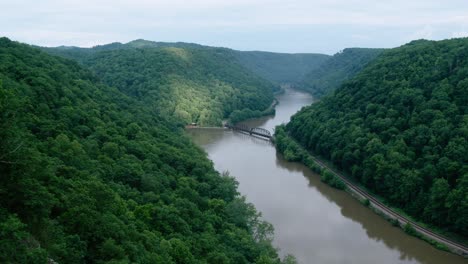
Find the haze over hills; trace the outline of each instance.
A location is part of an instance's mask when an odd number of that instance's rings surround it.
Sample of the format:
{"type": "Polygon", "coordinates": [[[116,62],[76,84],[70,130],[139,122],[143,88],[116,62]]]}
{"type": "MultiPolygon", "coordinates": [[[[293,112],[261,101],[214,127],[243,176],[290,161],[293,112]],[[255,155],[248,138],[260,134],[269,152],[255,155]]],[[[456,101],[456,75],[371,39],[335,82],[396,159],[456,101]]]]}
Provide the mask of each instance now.
{"type": "Polygon", "coordinates": [[[383,49],[353,48],[347,48],[342,51],[334,55],[314,69],[308,72],[295,86],[295,87],[309,92],[318,98],[330,93],[339,87],[345,81],[352,78],[362,70],[367,64],[371,62],[385,50],[383,49]]]}
{"type": "Polygon", "coordinates": [[[322,66],[322,64],[330,58],[330,56],[325,54],[303,53],[292,54],[284,53],[279,53],[256,51],[236,51],[236,56],[241,64],[255,73],[264,78],[273,82],[283,84],[293,84],[303,79],[307,73],[322,66]]]}
{"type": "Polygon", "coordinates": [[[449,230],[466,238],[468,234],[468,78],[468,38],[433,41],[420,40],[411,42],[401,47],[384,51],[378,58],[371,62],[355,77],[345,83],[330,96],[302,110],[293,116],[286,129],[296,140],[309,150],[331,161],[337,166],[394,206],[402,209],[415,218],[445,230],[449,230]]]}

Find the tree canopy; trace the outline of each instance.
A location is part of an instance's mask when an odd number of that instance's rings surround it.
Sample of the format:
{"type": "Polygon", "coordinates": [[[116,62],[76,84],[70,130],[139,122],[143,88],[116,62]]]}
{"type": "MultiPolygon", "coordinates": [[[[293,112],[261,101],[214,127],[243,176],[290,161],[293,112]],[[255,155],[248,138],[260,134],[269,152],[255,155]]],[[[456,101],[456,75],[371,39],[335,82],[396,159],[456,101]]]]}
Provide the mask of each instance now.
{"type": "MultiPolygon", "coordinates": [[[[162,109],[158,103],[150,104],[145,100],[128,95],[132,93],[142,97],[163,98],[157,87],[141,85],[137,72],[149,77],[154,72],[144,69],[137,71],[136,65],[147,63],[153,56],[169,60],[164,68],[170,72],[198,60],[182,61],[181,56],[196,57],[205,55],[183,50],[131,51],[124,54],[130,58],[125,63],[119,59],[124,55],[112,52],[101,54],[90,64],[98,72],[102,71],[99,77],[73,61],[53,56],[32,47],[0,37],[0,263],[47,263],[51,260],[62,263],[280,263],[277,253],[271,245],[272,226],[262,221],[258,212],[239,195],[234,178],[217,173],[204,152],[185,137],[179,121],[161,114],[162,109]],[[112,80],[106,73],[121,69],[131,69],[133,77],[112,80]],[[136,90],[126,90],[123,81],[136,90]],[[111,63],[110,68],[103,69],[103,63],[111,63]],[[118,89],[104,83],[114,84],[118,89]]],[[[218,69],[210,78],[232,72],[218,69]]],[[[166,80],[167,85],[178,78],[171,77],[166,80]]]]}
{"type": "Polygon", "coordinates": [[[110,86],[116,87],[125,94],[151,105],[162,115],[179,120],[184,123],[190,123],[194,122],[204,126],[211,125],[221,125],[222,120],[228,118],[235,111],[261,112],[268,108],[273,101],[273,92],[278,91],[279,87],[253,73],[241,65],[232,51],[224,48],[216,48],[184,43],[163,43],[139,40],[124,44],[116,43],[87,49],[71,47],[45,48],[47,52],[69,58],[75,59],[90,69],[105,83],[110,86]]]}
{"type": "Polygon", "coordinates": [[[441,41],[414,41],[401,47],[385,51],[354,78],[344,84],[336,91],[319,102],[303,109],[295,115],[287,126],[287,131],[304,146],[310,150],[329,159],[337,166],[392,204],[418,219],[465,236],[468,234],[468,38],[441,41]]]}

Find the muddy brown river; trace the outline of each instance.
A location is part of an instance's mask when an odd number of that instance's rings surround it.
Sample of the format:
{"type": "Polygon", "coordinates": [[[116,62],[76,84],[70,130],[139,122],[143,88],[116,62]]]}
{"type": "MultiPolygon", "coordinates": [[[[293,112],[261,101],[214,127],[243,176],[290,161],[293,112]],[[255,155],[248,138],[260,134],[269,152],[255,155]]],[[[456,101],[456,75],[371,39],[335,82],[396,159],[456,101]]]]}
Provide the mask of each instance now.
{"type": "MultiPolygon", "coordinates": [[[[205,150],[218,171],[227,171],[239,181],[239,190],[263,215],[264,219],[273,224],[275,231],[274,245],[279,248],[281,255],[293,254],[299,262],[305,264],[312,263],[325,264],[329,263],[368,264],[421,263],[434,264],[467,264],[468,260],[456,255],[438,250],[423,241],[407,235],[400,229],[395,227],[363,205],[346,192],[334,189],[322,183],[317,175],[301,164],[285,161],[270,142],[237,132],[219,129],[192,129],[187,132],[193,140],[205,150]]],[[[275,126],[288,121],[291,116],[303,107],[312,103],[313,99],[310,95],[292,90],[287,90],[285,94],[278,96],[279,103],[274,117],[267,117],[244,122],[251,127],[261,127],[272,131],[275,126]]]]}

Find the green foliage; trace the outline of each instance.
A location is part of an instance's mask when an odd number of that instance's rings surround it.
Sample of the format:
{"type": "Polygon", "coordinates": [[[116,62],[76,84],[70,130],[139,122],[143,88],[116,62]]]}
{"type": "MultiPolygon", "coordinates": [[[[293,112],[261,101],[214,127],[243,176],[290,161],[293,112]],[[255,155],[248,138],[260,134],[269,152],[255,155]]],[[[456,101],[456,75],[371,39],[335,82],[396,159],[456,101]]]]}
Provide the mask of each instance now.
{"type": "Polygon", "coordinates": [[[302,163],[315,172],[319,174],[322,181],[335,188],[342,190],[346,190],[346,184],[337,176],[333,173],[317,164],[311,157],[309,153],[301,146],[295,141],[287,135],[285,125],[280,125],[275,128],[275,141],[276,147],[279,152],[283,154],[284,158],[288,161],[297,161],[302,163]]]}
{"type": "Polygon", "coordinates": [[[14,215],[8,213],[1,208],[0,209],[0,261],[3,263],[46,263],[47,259],[47,252],[43,249],[39,248],[38,242],[33,239],[28,233],[26,229],[26,225],[14,215]]]}
{"type": "Polygon", "coordinates": [[[385,50],[381,49],[355,48],[347,48],[329,58],[318,67],[315,68],[306,74],[297,85],[298,88],[305,90],[311,93],[316,97],[319,98],[335,90],[344,82],[352,78],[360,72],[367,64],[373,60],[385,50]]]}
{"type": "Polygon", "coordinates": [[[456,232],[464,236],[468,235],[468,137],[468,38],[439,41],[415,41],[401,47],[385,51],[353,79],[343,85],[331,95],[294,115],[286,129],[302,146],[330,160],[339,168],[350,174],[368,188],[383,197],[394,206],[401,208],[410,215],[425,222],[456,232]]]}
{"type": "MultiPolygon", "coordinates": [[[[271,245],[272,226],[260,220],[258,212],[237,193],[237,184],[233,178],[216,172],[204,152],[183,135],[183,129],[177,120],[167,118],[154,109],[160,105],[150,104],[142,98],[135,99],[116,89],[98,82],[96,76],[72,61],[52,56],[31,47],[0,37],[0,263],[45,263],[51,259],[59,263],[253,263],[260,258],[280,263],[277,253],[271,245]]],[[[157,97],[167,96],[159,90],[145,91],[150,86],[142,85],[142,94],[157,97]]],[[[132,54],[140,52],[151,58],[153,51],[135,51],[128,52],[127,64],[140,63],[131,60],[132,54]]],[[[105,58],[102,63],[114,61],[109,55],[120,57],[120,53],[99,54],[105,58]]],[[[123,81],[115,73],[116,80],[104,76],[109,83],[123,81]]],[[[122,61],[111,66],[128,69],[122,61]]],[[[180,51],[158,51],[153,52],[167,54],[180,51]]],[[[264,104],[268,105],[272,102],[267,97],[264,104]]],[[[96,62],[96,68],[105,67],[96,62]]],[[[118,87],[124,91],[127,86],[118,87]]],[[[175,66],[168,62],[167,67],[175,66]]]]}
{"type": "Polygon", "coordinates": [[[256,110],[254,111],[246,108],[242,110],[235,110],[231,113],[229,117],[229,121],[234,124],[235,124],[241,121],[249,119],[263,117],[261,116],[274,115],[275,113],[275,109],[273,108],[269,108],[263,111],[256,110]]]}
{"type": "Polygon", "coordinates": [[[292,255],[286,255],[283,259],[283,263],[286,264],[296,264],[298,263],[296,257],[295,257],[292,255]]]}
{"type": "Polygon", "coordinates": [[[324,169],[325,170],[322,170],[320,180],[335,188],[342,190],[346,189],[346,184],[337,176],[333,173],[328,170],[324,169]]]}
{"type": "Polygon", "coordinates": [[[362,203],[364,206],[369,207],[370,205],[370,203],[369,198],[368,200],[367,198],[363,200],[362,203]]]}
{"type": "MultiPolygon", "coordinates": [[[[62,46],[54,48],[41,48],[49,53],[83,62],[93,57],[98,53],[106,51],[159,48],[171,48],[205,50],[210,50],[214,52],[221,53],[229,56],[230,62],[236,62],[257,75],[265,79],[275,83],[293,83],[297,82],[303,78],[305,74],[322,65],[330,56],[323,54],[312,54],[308,53],[298,54],[279,53],[256,51],[240,51],[223,48],[215,48],[192,43],[176,42],[177,43],[163,42],[157,42],[140,39],[123,44],[118,42],[96,46],[91,49],[87,48],[70,47],[62,46]]],[[[276,91],[278,87],[272,87],[276,91]]]]}
{"type": "Polygon", "coordinates": [[[401,226],[400,225],[399,221],[395,218],[390,218],[389,220],[392,225],[392,226],[397,227],[401,226]]]}
{"type": "Polygon", "coordinates": [[[285,131],[285,125],[280,125],[275,128],[275,144],[278,151],[283,154],[284,158],[288,161],[303,161],[307,158],[308,154],[302,149],[300,145],[293,140],[289,138],[285,131]]]}
{"type": "MultiPolygon", "coordinates": [[[[446,245],[439,242],[435,240],[428,238],[424,236],[415,229],[414,228],[410,223],[406,223],[403,227],[404,232],[410,235],[421,239],[436,247],[436,248],[440,250],[449,251],[449,249],[446,245]]],[[[399,226],[398,220],[397,222],[396,220],[391,223],[395,226],[399,226]]]]}
{"type": "Polygon", "coordinates": [[[418,234],[416,230],[414,228],[410,223],[406,223],[403,228],[404,232],[410,235],[414,236],[418,236],[418,234]]]}
{"type": "Polygon", "coordinates": [[[183,124],[196,123],[202,126],[221,125],[222,120],[234,115],[237,121],[252,117],[256,117],[269,107],[274,99],[273,92],[280,88],[270,82],[257,76],[241,65],[237,60],[236,54],[229,49],[206,47],[194,44],[172,43],[160,43],[138,40],[125,44],[118,43],[95,47],[90,49],[72,48],[44,49],[50,53],[74,59],[87,66],[100,77],[103,82],[110,86],[116,87],[122,92],[152,107],[156,114],[171,119],[176,119],[183,124]]]}

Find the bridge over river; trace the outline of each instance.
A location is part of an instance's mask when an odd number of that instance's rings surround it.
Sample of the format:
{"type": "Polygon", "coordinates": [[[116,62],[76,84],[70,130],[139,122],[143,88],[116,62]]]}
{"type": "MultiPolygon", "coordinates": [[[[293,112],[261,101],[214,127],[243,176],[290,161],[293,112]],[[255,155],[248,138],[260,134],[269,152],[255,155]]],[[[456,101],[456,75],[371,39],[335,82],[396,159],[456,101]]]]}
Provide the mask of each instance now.
{"type": "Polygon", "coordinates": [[[225,124],[225,127],[231,129],[247,133],[251,135],[254,135],[269,139],[270,141],[272,138],[271,132],[266,129],[257,127],[253,128],[251,128],[245,125],[241,124],[233,125],[229,124],[225,124]]]}

